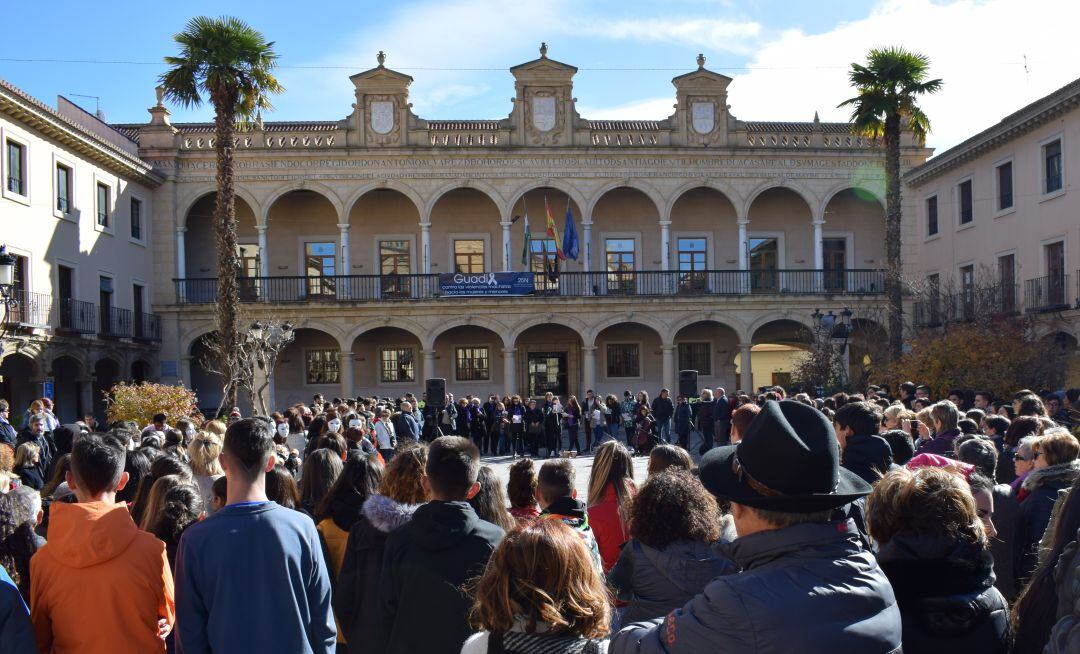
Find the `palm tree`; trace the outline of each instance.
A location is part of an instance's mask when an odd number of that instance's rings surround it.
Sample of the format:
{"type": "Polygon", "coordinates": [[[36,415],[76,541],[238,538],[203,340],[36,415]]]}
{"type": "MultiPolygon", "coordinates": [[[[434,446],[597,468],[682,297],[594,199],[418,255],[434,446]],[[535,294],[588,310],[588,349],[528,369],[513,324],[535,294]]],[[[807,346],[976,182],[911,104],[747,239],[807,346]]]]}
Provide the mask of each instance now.
{"type": "Polygon", "coordinates": [[[916,102],[920,96],[937,92],[942,86],[942,79],[928,80],[929,59],[925,55],[897,47],[870,50],[865,65],[853,62],[848,78],[859,95],[841,103],[839,107],[852,106],[852,120],[855,132],[883,141],[886,153],[886,248],[887,268],[885,286],[888,305],[889,355],[894,359],[902,354],[903,331],[901,224],[900,138],[902,130],[908,129],[922,142],[930,129],[930,121],[916,102]]]}
{"type": "Polygon", "coordinates": [[[217,321],[221,370],[226,388],[225,398],[233,405],[236,399],[239,341],[239,300],[237,280],[240,263],[237,247],[234,180],[234,134],[261,111],[272,109],[268,96],[285,90],[272,74],[278,57],[273,48],[274,44],[242,20],[232,17],[212,18],[201,16],[190,19],[182,32],[173,36],[180,49],[178,56],[167,56],[164,60],[171,67],[159,78],[165,97],[187,108],[200,106],[207,97],[215,110],[215,148],[217,164],[216,180],[217,186],[213,219],[217,246],[217,321]]]}

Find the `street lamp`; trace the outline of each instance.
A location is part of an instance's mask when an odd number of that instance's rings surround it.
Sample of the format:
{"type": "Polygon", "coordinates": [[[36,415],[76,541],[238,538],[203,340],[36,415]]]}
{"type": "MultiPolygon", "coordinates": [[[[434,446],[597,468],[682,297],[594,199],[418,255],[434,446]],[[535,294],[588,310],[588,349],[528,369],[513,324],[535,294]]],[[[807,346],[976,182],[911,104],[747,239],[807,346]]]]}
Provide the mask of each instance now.
{"type": "Polygon", "coordinates": [[[848,381],[849,367],[849,352],[848,347],[851,331],[851,323],[854,312],[849,308],[845,307],[838,316],[833,310],[829,310],[827,314],[823,314],[819,309],[815,309],[811,316],[823,336],[827,335],[829,342],[838,354],[841,360],[839,373],[841,386],[846,387],[848,381]]]}
{"type": "Polygon", "coordinates": [[[11,312],[20,303],[14,292],[14,269],[17,257],[7,252],[6,245],[0,245],[0,302],[5,308],[3,320],[0,324],[0,331],[6,331],[11,312]]]}
{"type": "Polygon", "coordinates": [[[266,385],[269,390],[269,404],[273,408],[274,402],[273,368],[279,352],[295,340],[295,332],[291,322],[285,321],[279,324],[272,322],[263,323],[257,320],[249,328],[247,334],[247,340],[259,370],[264,371],[266,375],[266,385]]]}

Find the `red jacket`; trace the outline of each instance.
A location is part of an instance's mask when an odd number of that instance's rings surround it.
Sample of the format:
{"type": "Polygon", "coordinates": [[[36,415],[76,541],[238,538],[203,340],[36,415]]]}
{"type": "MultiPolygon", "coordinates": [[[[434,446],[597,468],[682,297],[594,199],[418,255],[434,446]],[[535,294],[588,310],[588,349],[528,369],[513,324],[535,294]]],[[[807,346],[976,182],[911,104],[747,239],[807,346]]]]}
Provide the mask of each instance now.
{"type": "MultiPolygon", "coordinates": [[[[621,546],[630,538],[626,525],[619,514],[617,497],[614,486],[609,484],[605,490],[600,502],[588,508],[589,523],[594,533],[601,557],[605,573],[610,571],[618,560],[621,546]]],[[[631,494],[636,491],[631,481],[629,482],[631,494]]]]}

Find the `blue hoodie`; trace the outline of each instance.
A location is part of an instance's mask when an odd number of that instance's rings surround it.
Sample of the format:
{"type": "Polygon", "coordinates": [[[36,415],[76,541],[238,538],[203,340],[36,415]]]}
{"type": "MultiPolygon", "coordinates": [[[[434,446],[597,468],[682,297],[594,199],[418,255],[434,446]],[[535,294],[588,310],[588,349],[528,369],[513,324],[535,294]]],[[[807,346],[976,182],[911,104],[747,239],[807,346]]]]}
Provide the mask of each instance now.
{"type": "Polygon", "coordinates": [[[5,569],[0,565],[0,642],[4,651],[13,654],[36,654],[38,650],[36,644],[35,637],[28,610],[17,588],[5,569]]]}
{"type": "Polygon", "coordinates": [[[188,654],[211,652],[277,652],[329,654],[335,651],[337,633],[331,607],[331,587],[319,538],[313,521],[302,513],[268,502],[230,504],[185,531],[178,547],[176,571],[177,652],[188,654]]]}

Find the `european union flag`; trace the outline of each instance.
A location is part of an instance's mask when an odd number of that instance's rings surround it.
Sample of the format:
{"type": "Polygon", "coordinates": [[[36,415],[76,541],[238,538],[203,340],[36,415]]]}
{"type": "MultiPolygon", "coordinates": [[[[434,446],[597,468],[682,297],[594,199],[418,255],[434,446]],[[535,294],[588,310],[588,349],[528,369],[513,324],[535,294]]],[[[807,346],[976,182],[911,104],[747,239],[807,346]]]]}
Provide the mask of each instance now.
{"type": "Polygon", "coordinates": [[[579,242],[574,220],[570,206],[568,201],[565,219],[563,241],[563,248],[564,256],[568,259],[577,260],[579,253],[579,242]]]}

